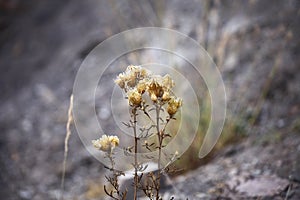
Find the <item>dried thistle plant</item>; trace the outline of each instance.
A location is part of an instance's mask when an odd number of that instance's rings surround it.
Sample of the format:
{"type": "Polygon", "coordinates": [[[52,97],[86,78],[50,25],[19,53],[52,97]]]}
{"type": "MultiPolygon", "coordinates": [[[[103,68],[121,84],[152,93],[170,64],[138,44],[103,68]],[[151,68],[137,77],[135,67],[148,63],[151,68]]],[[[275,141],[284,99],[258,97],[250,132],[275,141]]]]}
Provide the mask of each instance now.
{"type": "Polygon", "coordinates": [[[93,146],[97,149],[102,151],[105,152],[105,157],[109,159],[111,166],[109,167],[105,167],[108,169],[112,172],[112,176],[105,176],[105,177],[112,187],[113,188],[109,191],[108,192],[107,186],[104,185],[104,189],[105,193],[113,199],[118,200],[124,200],[126,199],[127,191],[120,191],[120,189],[118,181],[118,177],[125,174],[115,169],[114,155],[113,151],[115,147],[119,145],[119,138],[116,136],[111,136],[103,135],[102,137],[96,140],[92,140],[93,146]]]}
{"type": "MultiPolygon", "coordinates": [[[[133,153],[134,157],[134,161],[133,165],[134,169],[134,181],[133,185],[134,189],[133,199],[136,200],[138,191],[139,190],[143,191],[145,195],[151,199],[161,200],[160,193],[160,188],[161,174],[167,171],[167,169],[162,169],[161,162],[162,154],[162,150],[164,146],[164,140],[172,135],[165,132],[170,120],[176,120],[174,117],[182,105],[182,99],[176,97],[172,89],[175,84],[169,75],[162,76],[153,74],[149,71],[139,66],[130,65],[124,72],[119,74],[115,80],[115,82],[124,92],[128,100],[131,117],[130,121],[123,124],[132,129],[134,138],[134,146],[125,148],[124,151],[128,153],[133,153]],[[142,182],[143,172],[148,167],[140,163],[137,155],[138,151],[138,147],[141,143],[140,139],[149,137],[154,134],[156,134],[157,141],[149,144],[146,139],[141,146],[150,152],[158,150],[158,154],[155,162],[157,162],[157,172],[149,172],[144,176],[146,181],[142,182]],[[137,123],[137,115],[144,115],[150,120],[150,124],[146,127],[138,128],[137,123]],[[150,112],[155,112],[154,117],[150,117],[153,116],[150,112]]],[[[102,138],[93,141],[94,147],[102,151],[106,152],[106,155],[110,160],[112,167],[110,168],[114,174],[113,178],[107,178],[108,182],[113,186],[114,190],[109,192],[104,188],[107,195],[115,199],[121,199],[126,198],[126,191],[122,193],[119,191],[118,180],[117,181],[118,176],[122,175],[122,172],[118,172],[114,169],[113,148],[119,144],[119,139],[115,136],[102,136],[102,138]]],[[[174,152],[170,159],[172,161],[178,158],[178,152],[174,152]]]]}

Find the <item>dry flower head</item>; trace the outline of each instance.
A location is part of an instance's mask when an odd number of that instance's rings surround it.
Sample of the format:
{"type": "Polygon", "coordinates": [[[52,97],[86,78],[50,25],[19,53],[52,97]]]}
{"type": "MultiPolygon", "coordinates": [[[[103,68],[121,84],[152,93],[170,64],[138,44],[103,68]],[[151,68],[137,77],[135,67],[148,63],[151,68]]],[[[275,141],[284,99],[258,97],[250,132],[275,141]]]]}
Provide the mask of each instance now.
{"type": "Polygon", "coordinates": [[[173,116],[182,105],[182,99],[174,97],[171,97],[170,101],[168,103],[167,111],[170,116],[173,116]]]}
{"type": "Polygon", "coordinates": [[[130,105],[136,105],[136,106],[140,105],[142,101],[142,97],[141,93],[138,92],[138,89],[135,88],[128,91],[128,98],[130,105]]]}
{"type": "Polygon", "coordinates": [[[95,148],[102,151],[107,152],[112,151],[115,147],[119,145],[119,138],[116,136],[112,136],[104,135],[100,138],[95,140],[92,140],[92,143],[95,148]]]}
{"type": "Polygon", "coordinates": [[[134,106],[140,106],[143,101],[143,96],[146,92],[153,103],[158,103],[162,105],[169,103],[167,109],[170,116],[174,115],[182,104],[182,100],[178,98],[173,95],[172,88],[176,85],[168,73],[166,76],[154,75],[150,72],[140,66],[136,66],[130,65],[124,72],[119,74],[115,80],[115,82],[120,88],[124,90],[128,97],[129,105],[134,106]]]}

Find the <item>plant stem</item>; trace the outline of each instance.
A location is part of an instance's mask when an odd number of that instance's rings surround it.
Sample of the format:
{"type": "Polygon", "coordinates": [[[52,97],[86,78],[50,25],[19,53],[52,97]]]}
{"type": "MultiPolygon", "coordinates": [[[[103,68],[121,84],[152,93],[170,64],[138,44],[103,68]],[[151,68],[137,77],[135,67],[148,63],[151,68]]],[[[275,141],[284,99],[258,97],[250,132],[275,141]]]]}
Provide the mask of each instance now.
{"type": "Polygon", "coordinates": [[[112,152],[109,152],[107,155],[107,156],[109,159],[111,163],[111,169],[114,173],[114,163],[112,155],[112,152]]]}
{"type": "Polygon", "coordinates": [[[161,106],[160,105],[156,105],[156,123],[157,133],[159,144],[158,148],[159,152],[158,159],[158,169],[156,188],[156,200],[159,200],[160,181],[160,177],[161,173],[160,171],[161,165],[161,153],[163,137],[163,133],[160,133],[160,129],[159,125],[160,115],[161,106]]]}
{"type": "Polygon", "coordinates": [[[136,111],[137,111],[136,108],[133,108],[132,115],[133,113],[133,123],[134,139],[134,166],[135,170],[134,177],[134,200],[138,199],[137,198],[138,181],[138,177],[137,170],[138,166],[137,153],[137,147],[138,141],[136,129],[136,121],[137,123],[136,116],[137,116],[136,111]]]}

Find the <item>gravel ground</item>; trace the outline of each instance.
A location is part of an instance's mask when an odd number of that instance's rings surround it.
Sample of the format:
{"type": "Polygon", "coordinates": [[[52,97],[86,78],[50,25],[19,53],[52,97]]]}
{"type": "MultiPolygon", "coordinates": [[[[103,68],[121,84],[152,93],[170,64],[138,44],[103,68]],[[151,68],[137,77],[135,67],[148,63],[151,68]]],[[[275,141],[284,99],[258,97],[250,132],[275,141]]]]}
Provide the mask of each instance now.
{"type": "Polygon", "coordinates": [[[299,134],[295,135],[292,131],[287,133],[281,141],[274,141],[262,144],[257,144],[257,141],[249,139],[237,145],[231,145],[227,147],[212,161],[208,164],[197,169],[185,175],[175,178],[169,188],[164,197],[179,196],[184,200],[186,196],[190,199],[281,199],[300,199],[299,168],[299,164],[300,138],[299,134]]]}

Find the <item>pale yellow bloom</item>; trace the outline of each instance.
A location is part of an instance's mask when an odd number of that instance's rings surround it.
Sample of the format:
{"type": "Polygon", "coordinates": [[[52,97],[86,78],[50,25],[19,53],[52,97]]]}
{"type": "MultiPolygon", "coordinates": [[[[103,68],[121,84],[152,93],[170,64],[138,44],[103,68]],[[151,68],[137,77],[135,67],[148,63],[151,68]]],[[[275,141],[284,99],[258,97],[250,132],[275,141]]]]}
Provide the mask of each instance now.
{"type": "Polygon", "coordinates": [[[115,79],[115,83],[119,85],[121,89],[127,89],[127,90],[136,86],[139,82],[139,81],[144,79],[144,78],[148,77],[148,71],[145,69],[139,66],[130,65],[126,68],[125,72],[121,73],[118,75],[116,81],[115,79]]]}
{"type": "Polygon", "coordinates": [[[123,73],[119,74],[115,82],[117,84],[126,92],[129,102],[129,106],[140,106],[143,101],[147,102],[142,95],[143,95],[146,91],[150,98],[153,103],[159,103],[163,105],[168,103],[167,112],[168,110],[169,115],[174,115],[177,111],[180,106],[181,106],[182,100],[171,96],[172,90],[175,84],[174,82],[168,74],[162,77],[161,75],[154,75],[150,72],[140,66],[129,65],[123,73]]]}
{"type": "Polygon", "coordinates": [[[128,92],[128,98],[130,105],[140,105],[142,101],[142,97],[141,92],[140,94],[136,88],[135,88],[129,91],[128,92]]]}
{"type": "Polygon", "coordinates": [[[126,74],[126,78],[127,84],[129,87],[134,87],[136,85],[137,79],[137,78],[134,72],[128,72],[128,74],[126,74]]]}
{"type": "Polygon", "coordinates": [[[157,96],[153,93],[151,93],[150,97],[153,102],[156,102],[157,100],[157,96]]]}
{"type": "Polygon", "coordinates": [[[126,73],[131,74],[132,74],[137,78],[141,79],[146,77],[147,75],[148,77],[148,73],[147,70],[141,67],[142,66],[137,66],[131,65],[127,67],[126,72],[126,73]]]}
{"type": "Polygon", "coordinates": [[[168,103],[167,111],[170,116],[174,115],[177,112],[178,108],[182,106],[182,99],[174,97],[171,97],[170,101],[168,103]]]}
{"type": "Polygon", "coordinates": [[[168,90],[169,90],[174,87],[175,83],[174,82],[171,78],[170,75],[166,74],[168,75],[166,75],[161,79],[163,79],[162,82],[164,88],[168,90]]]}
{"type": "Polygon", "coordinates": [[[148,76],[149,76],[149,74],[147,70],[143,68],[140,70],[140,75],[143,79],[144,78],[148,76]]]}
{"type": "Polygon", "coordinates": [[[119,138],[116,136],[110,136],[104,135],[100,138],[95,140],[92,140],[92,143],[95,148],[102,151],[109,152],[107,151],[112,151],[115,147],[119,145],[119,138]]]}
{"type": "Polygon", "coordinates": [[[162,97],[162,100],[165,101],[169,101],[171,98],[170,93],[167,91],[165,91],[162,97]]]}
{"type": "Polygon", "coordinates": [[[119,144],[119,138],[116,136],[109,136],[109,140],[113,147],[114,146],[118,146],[119,144]]]}
{"type": "Polygon", "coordinates": [[[119,86],[122,90],[125,86],[125,81],[118,77],[117,76],[117,80],[116,78],[114,82],[118,85],[119,85],[119,86]]]}
{"type": "Polygon", "coordinates": [[[137,84],[137,88],[138,92],[142,94],[146,91],[147,86],[147,82],[144,78],[144,80],[142,80],[137,84]]]}
{"type": "Polygon", "coordinates": [[[153,93],[156,97],[162,97],[164,91],[162,86],[154,79],[152,81],[148,82],[147,86],[147,90],[151,98],[152,98],[153,94],[152,96],[153,93]]]}
{"type": "Polygon", "coordinates": [[[152,79],[147,82],[147,87],[146,91],[148,92],[150,97],[153,102],[155,102],[159,99],[161,100],[165,103],[169,101],[170,99],[170,91],[173,86],[174,88],[174,82],[169,75],[166,75],[163,77],[159,75],[155,75],[151,76],[151,78],[152,79]]]}

